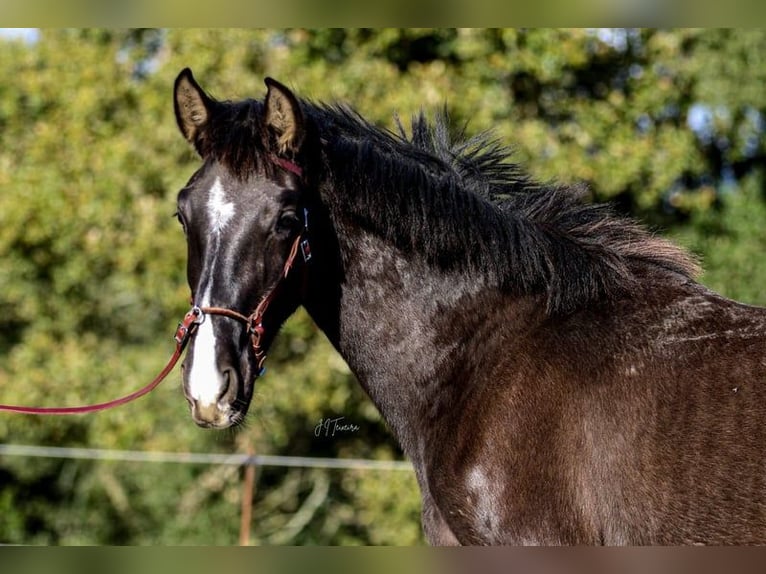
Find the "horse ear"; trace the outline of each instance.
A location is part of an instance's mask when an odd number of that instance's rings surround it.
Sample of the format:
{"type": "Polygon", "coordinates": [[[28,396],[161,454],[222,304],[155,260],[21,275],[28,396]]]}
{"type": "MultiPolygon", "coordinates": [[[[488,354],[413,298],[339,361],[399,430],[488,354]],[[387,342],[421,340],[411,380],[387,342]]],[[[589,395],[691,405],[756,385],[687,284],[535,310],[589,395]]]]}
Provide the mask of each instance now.
{"type": "Polygon", "coordinates": [[[194,144],[198,152],[203,156],[202,143],[202,136],[210,118],[213,101],[198,85],[189,68],[185,68],[176,79],[174,89],[174,106],[177,123],[182,134],[190,143],[194,144]]]}
{"type": "Polygon", "coordinates": [[[301,149],[305,136],[305,123],[303,113],[297,99],[290,90],[280,83],[270,78],[266,78],[265,82],[268,88],[265,100],[265,112],[266,124],[274,136],[277,147],[276,152],[281,155],[287,154],[294,155],[301,149]]]}

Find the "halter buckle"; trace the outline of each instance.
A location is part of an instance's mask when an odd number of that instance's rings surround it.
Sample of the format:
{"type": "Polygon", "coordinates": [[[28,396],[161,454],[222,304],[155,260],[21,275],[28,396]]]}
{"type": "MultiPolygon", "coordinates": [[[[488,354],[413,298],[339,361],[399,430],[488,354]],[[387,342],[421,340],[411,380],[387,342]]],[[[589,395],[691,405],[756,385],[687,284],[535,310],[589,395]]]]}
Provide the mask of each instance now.
{"type": "Polygon", "coordinates": [[[309,229],[309,218],[308,220],[309,213],[308,208],[304,207],[303,209],[304,221],[304,226],[303,230],[304,238],[300,242],[300,247],[301,253],[303,257],[304,262],[308,262],[312,257],[310,244],[308,238],[304,236],[308,233],[309,229]]]}
{"type": "Polygon", "coordinates": [[[178,323],[174,338],[177,345],[185,345],[191,333],[196,326],[203,323],[205,319],[205,314],[198,306],[194,306],[189,312],[187,312],[182,321],[178,323]]]}
{"type": "Polygon", "coordinates": [[[309,262],[312,257],[311,249],[310,244],[308,239],[303,239],[300,243],[300,247],[301,253],[303,257],[304,262],[309,262]]]}

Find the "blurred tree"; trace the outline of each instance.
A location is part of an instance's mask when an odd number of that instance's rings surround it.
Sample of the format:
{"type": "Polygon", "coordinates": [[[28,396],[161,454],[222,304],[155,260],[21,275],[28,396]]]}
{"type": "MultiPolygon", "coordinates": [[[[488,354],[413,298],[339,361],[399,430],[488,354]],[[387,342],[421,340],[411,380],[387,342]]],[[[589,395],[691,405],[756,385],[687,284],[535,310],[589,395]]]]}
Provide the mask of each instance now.
{"type": "MultiPolygon", "coordinates": [[[[722,292],[766,304],[759,292],[736,282],[749,277],[763,245],[763,186],[766,32],[759,30],[544,30],[454,29],[207,30],[43,30],[35,43],[4,42],[0,57],[0,401],[9,403],[66,404],[104,400],[137,388],[156,373],[172,350],[171,334],[187,303],[184,239],[172,218],[176,193],[199,163],[178,133],[172,111],[172,83],[179,70],[190,65],[203,86],[220,98],[263,97],[263,76],[277,77],[308,99],[347,101],[372,121],[392,127],[392,116],[448,108],[457,129],[467,124],[469,133],[490,129],[516,149],[517,160],[539,179],[588,183],[595,199],[615,201],[622,210],[667,226],[711,264],[705,280],[722,292]]],[[[286,325],[269,359],[270,374],[259,383],[248,426],[236,433],[207,433],[191,424],[182,395],[171,383],[137,402],[108,413],[72,419],[0,415],[0,441],[17,443],[181,451],[238,452],[393,459],[402,456],[380,418],[343,363],[302,312],[286,325]],[[342,416],[362,427],[360,432],[325,441],[312,433],[320,418],[342,416]]],[[[9,458],[0,458],[0,543],[233,543],[237,540],[240,469],[220,467],[9,458]]],[[[258,471],[252,537],[258,543],[408,544],[421,542],[418,491],[411,473],[317,471],[265,468],[258,471]]]]}

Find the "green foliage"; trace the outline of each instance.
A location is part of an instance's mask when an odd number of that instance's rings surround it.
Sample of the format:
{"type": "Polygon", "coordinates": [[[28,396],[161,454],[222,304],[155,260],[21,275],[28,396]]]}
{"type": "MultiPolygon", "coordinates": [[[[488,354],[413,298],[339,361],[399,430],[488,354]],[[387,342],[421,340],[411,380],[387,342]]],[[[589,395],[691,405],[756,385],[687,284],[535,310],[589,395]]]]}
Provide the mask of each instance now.
{"type": "Polygon", "coordinates": [[[700,281],[712,289],[744,303],[766,306],[766,293],[762,287],[766,281],[766,268],[761,264],[766,250],[766,207],[764,200],[763,174],[757,174],[746,179],[741,188],[731,189],[721,196],[721,205],[717,208],[696,214],[689,225],[675,229],[671,236],[701,256],[704,272],[700,281]]]}
{"type": "MultiPolygon", "coordinates": [[[[3,43],[0,59],[0,402],[51,405],[101,401],[129,392],[152,378],[172,352],[171,334],[188,301],[183,234],[172,219],[177,194],[199,162],[178,133],[172,111],[172,83],[179,70],[190,65],[201,84],[220,98],[263,97],[263,76],[273,76],[311,99],[347,101],[372,121],[393,127],[392,116],[447,108],[457,127],[467,124],[469,134],[492,128],[502,141],[516,146],[517,159],[538,179],[588,183],[595,199],[614,199],[619,207],[656,223],[670,224],[674,236],[700,254],[708,270],[703,280],[717,291],[765,305],[757,263],[765,245],[763,187],[766,33],[759,30],[436,30],[430,29],[212,30],[43,30],[37,44],[3,43]]],[[[178,373],[151,395],[114,411],[74,419],[0,415],[0,441],[7,443],[171,451],[230,452],[389,459],[402,457],[379,415],[338,356],[304,313],[298,313],[284,328],[270,356],[268,376],[259,382],[248,427],[237,432],[212,433],[193,426],[178,386],[178,373]],[[361,431],[330,440],[314,437],[313,429],[322,418],[341,416],[360,426],[361,431]]],[[[0,542],[76,544],[233,544],[238,540],[242,470],[237,467],[7,458],[0,459],[0,542]]],[[[263,544],[421,544],[418,489],[411,473],[259,468],[250,541],[263,544]]]]}

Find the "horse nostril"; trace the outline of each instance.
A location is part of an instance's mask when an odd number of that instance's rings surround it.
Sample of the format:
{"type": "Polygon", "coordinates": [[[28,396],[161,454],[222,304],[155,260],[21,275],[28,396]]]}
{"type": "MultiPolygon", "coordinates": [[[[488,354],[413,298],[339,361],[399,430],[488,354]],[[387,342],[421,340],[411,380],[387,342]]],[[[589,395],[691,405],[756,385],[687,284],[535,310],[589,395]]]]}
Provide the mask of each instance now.
{"type": "Polygon", "coordinates": [[[227,399],[232,399],[231,395],[236,395],[237,389],[237,376],[235,371],[232,367],[228,367],[222,370],[222,385],[217,399],[219,403],[227,399]]]}

